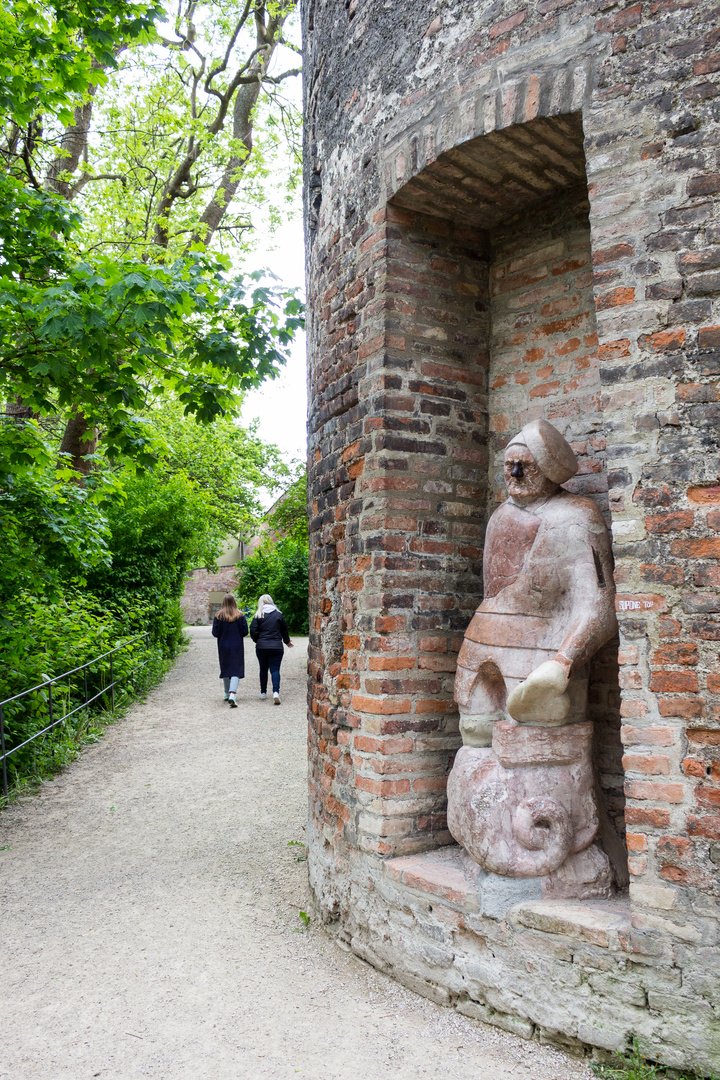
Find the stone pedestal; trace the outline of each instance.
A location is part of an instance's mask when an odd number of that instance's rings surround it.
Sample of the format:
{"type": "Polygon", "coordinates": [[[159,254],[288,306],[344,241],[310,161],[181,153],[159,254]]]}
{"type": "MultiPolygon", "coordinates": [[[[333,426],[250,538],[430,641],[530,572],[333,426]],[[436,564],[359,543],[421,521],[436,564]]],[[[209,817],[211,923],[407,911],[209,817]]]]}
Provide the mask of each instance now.
{"type": "Polygon", "coordinates": [[[542,890],[547,895],[570,897],[608,895],[611,883],[610,865],[603,851],[591,845],[599,828],[591,762],[592,722],[581,722],[556,729],[501,721],[494,725],[492,747],[477,748],[464,745],[458,752],[448,783],[448,825],[451,833],[485,871],[511,878],[548,878],[542,890]]]}

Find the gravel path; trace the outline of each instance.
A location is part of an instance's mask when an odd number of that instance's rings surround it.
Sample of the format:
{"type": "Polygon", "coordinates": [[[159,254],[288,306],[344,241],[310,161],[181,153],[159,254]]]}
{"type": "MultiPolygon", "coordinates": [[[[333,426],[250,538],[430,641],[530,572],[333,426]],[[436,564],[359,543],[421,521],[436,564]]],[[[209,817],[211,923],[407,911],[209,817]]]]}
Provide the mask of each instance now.
{"type": "Polygon", "coordinates": [[[530,1044],[417,997],[337,947],[313,921],[306,930],[298,913],[312,910],[304,863],[296,861],[306,816],[305,640],[285,654],[281,708],[259,701],[253,653],[235,712],[221,702],[214,641],[204,627],[191,629],[193,643],[164,682],[60,776],[0,816],[0,924],[2,931],[0,997],[0,1076],[5,1080],[133,1080],[142,1076],[176,1080],[247,1080],[304,1076],[311,1080],[496,1080],[590,1080],[590,1070],[553,1049],[530,1044]]]}

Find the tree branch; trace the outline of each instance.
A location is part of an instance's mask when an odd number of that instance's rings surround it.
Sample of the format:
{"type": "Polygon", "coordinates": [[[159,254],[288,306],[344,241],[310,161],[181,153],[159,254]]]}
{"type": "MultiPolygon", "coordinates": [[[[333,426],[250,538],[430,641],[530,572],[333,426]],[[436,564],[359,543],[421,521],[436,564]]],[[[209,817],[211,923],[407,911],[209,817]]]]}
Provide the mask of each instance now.
{"type": "Polygon", "coordinates": [[[263,82],[267,82],[276,85],[288,78],[296,76],[301,73],[302,68],[297,68],[295,69],[291,69],[278,76],[273,76],[267,75],[263,76],[263,82]]]}
{"type": "Polygon", "coordinates": [[[72,199],[85,187],[87,183],[100,180],[120,180],[126,188],[127,184],[127,176],[123,174],[114,174],[110,173],[104,174],[92,174],[84,172],[78,179],[70,190],[69,198],[72,199]]]}
{"type": "Polygon", "coordinates": [[[208,75],[205,84],[205,91],[210,92],[210,85],[215,77],[227,68],[231,54],[236,42],[240,31],[247,21],[250,11],[252,0],[246,0],[245,7],[240,17],[232,34],[223,59],[220,64],[211,70],[208,75]]]}

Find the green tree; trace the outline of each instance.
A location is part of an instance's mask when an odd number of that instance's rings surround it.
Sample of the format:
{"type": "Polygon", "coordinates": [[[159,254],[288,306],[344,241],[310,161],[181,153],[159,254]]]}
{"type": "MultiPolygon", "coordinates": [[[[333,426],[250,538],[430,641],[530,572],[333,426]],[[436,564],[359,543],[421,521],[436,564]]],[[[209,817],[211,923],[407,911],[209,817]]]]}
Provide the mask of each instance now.
{"type": "Polygon", "coordinates": [[[88,473],[100,430],[109,455],[125,455],[147,464],[155,458],[140,415],[163,393],[172,392],[186,412],[205,422],[239,409],[239,392],[277,374],[296,329],[302,325],[301,306],[292,294],[240,279],[229,283],[218,260],[199,253],[170,265],[120,264],[104,259],[70,268],[63,277],[37,283],[20,276],[7,276],[0,286],[0,386],[38,414],[47,415],[64,408],[72,414],[61,447],[76,470],[88,473]]]}
{"type": "Polygon", "coordinates": [[[298,543],[307,545],[308,541],[307,480],[307,469],[303,466],[298,471],[296,477],[266,517],[267,524],[270,532],[280,538],[289,537],[298,543]]]}
{"type": "Polygon", "coordinates": [[[3,554],[0,564],[0,629],[12,621],[11,600],[23,590],[55,599],[60,597],[68,583],[82,583],[91,569],[110,566],[109,532],[101,504],[115,485],[110,478],[98,473],[88,485],[68,484],[66,478],[58,474],[51,459],[53,447],[45,441],[40,431],[33,425],[39,450],[38,457],[45,455],[45,465],[35,462],[20,475],[11,473],[0,486],[0,548],[3,554]]]}
{"type": "Polygon", "coordinates": [[[185,416],[180,402],[165,398],[149,415],[151,427],[164,441],[166,448],[158,466],[159,483],[163,477],[183,473],[207,496],[210,516],[218,535],[224,539],[230,536],[249,539],[263,514],[259,495],[262,489],[276,491],[286,480],[289,471],[276,447],[263,442],[257,436],[253,427],[247,430],[229,417],[218,418],[212,425],[198,425],[185,416]]]}
{"type": "Polygon", "coordinates": [[[283,612],[293,632],[308,633],[309,567],[307,496],[307,476],[305,467],[297,469],[295,478],[263,520],[266,530],[265,538],[259,549],[242,563],[238,591],[242,605],[253,609],[260,595],[266,591],[270,594],[283,612]]]}
{"type": "Polygon", "coordinates": [[[41,132],[43,115],[49,112],[68,126],[77,118],[75,112],[105,79],[107,70],[117,67],[117,55],[130,44],[149,41],[156,21],[163,13],[162,5],[132,0],[76,0],[39,3],[35,0],[10,0],[0,7],[0,111],[6,118],[6,156],[25,155],[24,167],[31,179],[30,157],[41,132]]]}
{"type": "Polygon", "coordinates": [[[138,630],[149,630],[166,652],[173,653],[180,639],[182,628],[179,600],[188,569],[193,566],[212,564],[219,552],[220,543],[213,521],[208,497],[183,473],[162,477],[155,472],[127,474],[123,477],[122,496],[110,502],[105,508],[109,533],[108,544],[112,557],[112,566],[87,573],[87,586],[100,600],[112,606],[138,606],[145,614],[145,622],[138,630]]]}
{"type": "Polygon", "coordinates": [[[0,26],[7,54],[20,59],[0,67],[0,95],[7,105],[1,144],[0,215],[5,223],[0,310],[0,389],[29,415],[64,411],[68,420],[60,447],[76,470],[87,473],[100,436],[109,452],[148,456],[148,445],[134,419],[160,391],[173,390],[189,412],[206,421],[237,410],[236,392],[276,373],[299,322],[300,306],[289,293],[228,277],[229,261],[203,253],[229,213],[244,174],[260,176],[262,148],[254,149],[253,135],[260,99],[267,112],[279,83],[296,69],[271,75],[271,60],[283,41],[283,25],[296,4],[251,0],[238,11],[228,2],[198,3],[180,0],[173,38],[157,33],[158,6],[128,3],[42,5],[10,0],[0,26]],[[104,173],[102,162],[120,157],[128,167],[121,173],[104,173]],[[96,225],[86,224],[71,206],[79,196],[96,225]],[[93,128],[93,115],[99,109],[103,123],[93,128]],[[131,104],[117,105],[121,88],[131,104]],[[107,90],[107,117],[100,104],[107,90]],[[119,132],[103,124],[124,124],[119,132]]]}
{"type": "Polygon", "coordinates": [[[292,632],[307,634],[309,625],[308,606],[309,584],[309,567],[307,543],[299,542],[289,536],[275,543],[268,541],[257,551],[241,564],[237,594],[239,602],[245,609],[254,614],[259,597],[264,593],[269,593],[284,615],[292,632]]]}
{"type": "Polygon", "coordinates": [[[232,252],[244,247],[244,235],[252,226],[251,209],[260,206],[276,215],[300,179],[300,117],[296,107],[281,94],[284,83],[298,74],[297,48],[285,32],[297,6],[296,0],[262,2],[229,0],[180,0],[172,34],[160,33],[153,48],[128,50],[95,107],[94,132],[87,140],[71,189],[89,209],[84,235],[88,244],[138,251],[159,248],[180,254],[194,245],[217,242],[232,252]],[[269,171],[277,166],[278,151],[284,163],[286,181],[267,183],[269,171]]]}

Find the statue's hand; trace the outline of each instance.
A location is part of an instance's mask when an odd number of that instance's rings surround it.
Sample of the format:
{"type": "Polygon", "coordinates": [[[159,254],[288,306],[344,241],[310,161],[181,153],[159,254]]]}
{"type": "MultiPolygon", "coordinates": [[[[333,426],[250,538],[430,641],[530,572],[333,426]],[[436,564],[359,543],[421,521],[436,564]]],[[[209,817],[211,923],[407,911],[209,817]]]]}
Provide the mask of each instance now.
{"type": "Polygon", "coordinates": [[[557,661],[551,660],[542,664],[511,692],[507,700],[507,710],[512,718],[519,722],[537,722],[562,723],[567,717],[570,707],[569,695],[565,692],[568,684],[568,675],[564,667],[557,661]]]}
{"type": "Polygon", "coordinates": [[[460,711],[460,732],[464,746],[479,747],[492,746],[493,723],[504,718],[503,710],[498,710],[489,714],[470,714],[460,711]]]}

